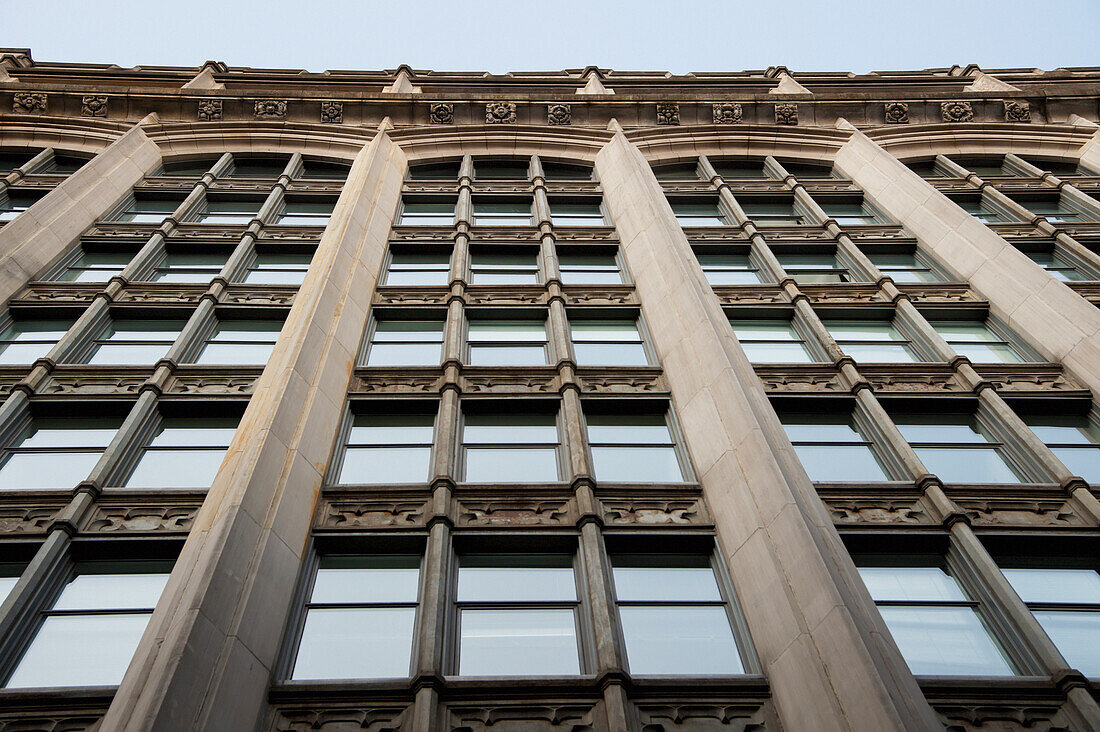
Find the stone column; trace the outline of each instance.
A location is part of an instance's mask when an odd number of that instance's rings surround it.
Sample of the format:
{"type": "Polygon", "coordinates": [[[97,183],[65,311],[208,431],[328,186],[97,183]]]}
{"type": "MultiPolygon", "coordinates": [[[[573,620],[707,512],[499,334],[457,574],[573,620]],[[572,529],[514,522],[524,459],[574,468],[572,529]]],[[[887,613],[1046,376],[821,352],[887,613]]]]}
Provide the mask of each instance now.
{"type": "Polygon", "coordinates": [[[655,348],[668,380],[686,444],[716,524],[719,542],[755,646],[768,677],[783,728],[795,730],[923,730],[942,729],[884,625],[809,478],[804,471],[752,367],[735,338],[719,302],[694,259],[687,240],[645,158],[613,120],[614,137],[596,157],[596,167],[636,285],[655,348]]]}
{"type": "Polygon", "coordinates": [[[110,730],[253,730],[260,718],[309,539],[315,507],[345,405],[347,387],[367,319],[370,299],[380,272],[406,166],[405,154],[389,139],[387,119],[357,157],[281,335],[145,633],[102,725],[110,730]]]}
{"type": "Polygon", "coordinates": [[[1100,393],[1100,310],[962,209],[843,118],[837,124],[852,134],[836,155],[835,167],[864,191],[865,196],[916,237],[921,247],[927,250],[960,281],[967,281],[978,295],[989,302],[991,312],[1018,333],[1048,361],[1062,363],[1067,371],[1096,393],[1100,393]]]}
{"type": "Polygon", "coordinates": [[[81,233],[128,194],[134,185],[157,168],[161,160],[159,148],[148,137],[142,127],[158,122],[156,114],[150,114],[12,221],[0,229],[0,301],[6,301],[65,252],[81,233]]]}

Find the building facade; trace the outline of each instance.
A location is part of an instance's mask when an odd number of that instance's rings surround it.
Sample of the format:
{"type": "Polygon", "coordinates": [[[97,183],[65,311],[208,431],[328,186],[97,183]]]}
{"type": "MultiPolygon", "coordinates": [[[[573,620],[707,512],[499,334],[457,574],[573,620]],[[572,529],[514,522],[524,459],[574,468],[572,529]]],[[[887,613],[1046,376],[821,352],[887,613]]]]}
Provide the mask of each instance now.
{"type": "Polygon", "coordinates": [[[760,71],[679,75],[589,69],[500,75],[398,69],[380,72],[102,66],[35,62],[27,49],[0,49],[0,83],[0,731],[165,730],[570,730],[1100,730],[1100,502],[1100,69],[949,69],[861,74],[760,71]]]}

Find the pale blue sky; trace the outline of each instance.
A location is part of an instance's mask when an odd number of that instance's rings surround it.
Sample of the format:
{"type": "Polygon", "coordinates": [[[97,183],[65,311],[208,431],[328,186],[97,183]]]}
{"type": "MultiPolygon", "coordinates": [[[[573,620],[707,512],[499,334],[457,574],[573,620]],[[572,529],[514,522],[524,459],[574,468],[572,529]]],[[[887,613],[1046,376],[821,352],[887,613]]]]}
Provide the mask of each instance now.
{"type": "Polygon", "coordinates": [[[459,71],[556,70],[594,65],[619,69],[672,71],[743,70],[782,64],[794,70],[857,71],[928,68],[973,63],[989,68],[1099,65],[1100,0],[711,0],[641,0],[622,2],[563,0],[357,0],[194,0],[178,3],[167,0],[0,0],[0,46],[31,47],[35,60],[194,66],[210,58],[241,66],[324,69],[383,69],[407,63],[416,68],[459,71]]]}

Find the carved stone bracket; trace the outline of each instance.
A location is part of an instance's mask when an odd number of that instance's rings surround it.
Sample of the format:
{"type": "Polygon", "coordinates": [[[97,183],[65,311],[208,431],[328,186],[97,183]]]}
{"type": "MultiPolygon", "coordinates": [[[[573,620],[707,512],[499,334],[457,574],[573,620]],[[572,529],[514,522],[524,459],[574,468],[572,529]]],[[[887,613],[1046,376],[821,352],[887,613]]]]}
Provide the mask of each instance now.
{"type": "Polygon", "coordinates": [[[791,103],[784,103],[782,104],[776,104],[774,109],[775,117],[775,123],[781,125],[798,125],[798,105],[791,103]]]}
{"type": "Polygon", "coordinates": [[[712,118],[714,124],[740,124],[743,120],[743,111],[741,103],[718,103],[712,104],[712,118]]]}
{"type": "Polygon", "coordinates": [[[895,101],[884,103],[885,122],[889,124],[909,124],[909,107],[908,103],[895,101]]]}
{"type": "Polygon", "coordinates": [[[343,123],[343,103],[339,101],[329,100],[322,100],[320,103],[320,120],[322,123],[339,124],[343,123]]]}
{"type": "Polygon", "coordinates": [[[83,95],[82,100],[81,113],[83,116],[96,117],[107,117],[108,97],[105,95],[83,95]]]}
{"type": "Polygon", "coordinates": [[[27,114],[41,114],[47,112],[47,106],[48,98],[46,93],[32,92],[16,92],[13,96],[13,112],[27,114]]]}
{"type": "Polygon", "coordinates": [[[200,99],[197,103],[197,119],[201,121],[213,121],[223,119],[223,100],[219,99],[200,99]]]}
{"type": "Polygon", "coordinates": [[[1004,100],[1004,113],[1006,122],[1024,123],[1028,123],[1032,121],[1029,102],[1025,101],[1009,100],[1004,100]]]}
{"type": "Polygon", "coordinates": [[[269,100],[257,100],[254,105],[254,113],[256,118],[279,119],[285,119],[287,115],[287,110],[288,102],[285,100],[279,100],[269,99],[269,100]]]}
{"type": "Polygon", "coordinates": [[[515,124],[517,121],[517,108],[515,102],[492,102],[485,105],[485,122],[488,124],[515,124]]]}
{"type": "Polygon", "coordinates": [[[567,125],[571,125],[572,121],[571,112],[571,105],[567,104],[551,104],[547,106],[547,123],[552,126],[567,125]]]}
{"type": "Polygon", "coordinates": [[[941,114],[943,122],[969,122],[973,121],[973,112],[972,103],[967,101],[959,101],[955,101],[945,102],[941,103],[941,114]]]}
{"type": "Polygon", "coordinates": [[[657,103],[656,108],[656,123],[659,125],[680,125],[679,103],[657,103]]]}

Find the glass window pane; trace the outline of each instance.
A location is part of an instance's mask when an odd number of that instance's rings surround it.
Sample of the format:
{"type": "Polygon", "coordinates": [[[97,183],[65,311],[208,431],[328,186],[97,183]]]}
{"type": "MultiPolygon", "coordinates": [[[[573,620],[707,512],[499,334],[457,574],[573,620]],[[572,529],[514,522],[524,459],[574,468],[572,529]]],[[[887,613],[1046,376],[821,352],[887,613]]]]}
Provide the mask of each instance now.
{"type": "Polygon", "coordinates": [[[558,480],[557,453],[555,449],[548,448],[493,449],[473,448],[465,448],[466,466],[466,482],[553,482],[558,480]]]}
{"type": "Polygon", "coordinates": [[[796,444],[794,449],[812,481],[885,481],[889,478],[870,447],[861,445],[837,445],[817,446],[796,444]]]}
{"type": "Polygon", "coordinates": [[[434,427],[434,414],[360,414],[355,416],[348,444],[403,444],[407,445],[422,444],[430,445],[433,441],[434,427]]]}
{"type": "Polygon", "coordinates": [[[1073,474],[1077,475],[1094,484],[1100,484],[1100,450],[1096,447],[1075,448],[1071,447],[1056,447],[1051,449],[1073,474]]]}
{"type": "Polygon", "coordinates": [[[53,616],[46,619],[7,683],[7,688],[116,685],[121,681],[150,617],[150,613],[133,613],[89,616],[53,616]]]}
{"type": "Polygon", "coordinates": [[[949,415],[933,415],[923,418],[916,415],[901,416],[894,420],[900,432],[910,443],[960,443],[979,444],[988,443],[987,439],[974,425],[970,415],[949,415]]]}
{"type": "Polygon", "coordinates": [[[512,676],[577,675],[580,671],[573,609],[524,609],[520,610],[462,610],[461,615],[461,643],[459,673],[466,676],[512,676]]]}
{"type": "Polygon", "coordinates": [[[916,357],[907,345],[901,344],[892,345],[882,344],[862,344],[840,343],[840,348],[857,362],[870,363],[912,363],[917,361],[916,357]]]}
{"type": "Polygon", "coordinates": [[[963,601],[967,599],[956,580],[940,567],[859,567],[858,571],[874,601],[963,601]]]}
{"type": "Polygon", "coordinates": [[[233,418],[204,418],[195,420],[185,419],[166,419],[150,442],[151,447],[227,447],[236,430],[237,420],[233,418]]]}
{"type": "Polygon", "coordinates": [[[79,574],[66,585],[53,606],[52,610],[150,609],[154,608],[170,576],[165,573],[128,573],[124,574],[79,574]]]}
{"type": "MultiPolygon", "coordinates": [[[[613,573],[616,596],[619,601],[722,601],[721,595],[713,571],[704,557],[700,557],[700,566],[622,566],[623,560],[616,556],[613,560],[613,573]]],[[[663,557],[645,558],[655,563],[663,557]]],[[[641,562],[628,562],[632,564],[641,562]]]]}
{"type": "Polygon", "coordinates": [[[79,452],[39,452],[10,454],[0,470],[0,489],[25,490],[71,489],[87,477],[102,455],[102,450],[79,452]]]}
{"type": "Polygon", "coordinates": [[[902,607],[890,606],[879,609],[894,639],[913,673],[919,675],[979,675],[1008,676],[1014,674],[1000,650],[991,638],[976,611],[966,607],[902,607]]]}
{"type": "Polygon", "coordinates": [[[968,483],[1018,483],[1022,481],[995,449],[964,449],[919,447],[914,450],[928,470],[937,475],[945,482],[968,483]]]}
{"type": "Polygon", "coordinates": [[[543,321],[506,320],[491,321],[474,320],[469,323],[469,338],[471,342],[501,341],[518,342],[537,340],[545,342],[546,336],[545,325],[543,321]]]}
{"type": "Polygon", "coordinates": [[[632,482],[682,482],[684,479],[675,450],[671,447],[592,447],[593,467],[597,479],[601,481],[632,482]]]}
{"type": "Polygon", "coordinates": [[[460,560],[457,598],[459,602],[527,602],[558,601],[566,602],[578,600],[571,556],[552,554],[548,555],[465,555],[460,560]]]}
{"type": "Polygon", "coordinates": [[[466,414],[462,440],[467,444],[518,443],[557,443],[558,435],[554,415],[550,414],[530,413],[532,414],[466,414]]]}
{"type": "Polygon", "coordinates": [[[1017,363],[1023,360],[1010,345],[991,345],[968,343],[960,344],[950,343],[954,350],[960,355],[965,356],[975,363],[1017,363]]]}
{"type": "Polygon", "coordinates": [[[442,356],[442,343],[373,343],[370,347],[366,366],[435,366],[439,364],[442,356]]]}
{"type": "Polygon", "coordinates": [[[240,365],[264,365],[270,358],[275,344],[208,343],[202,350],[194,363],[201,364],[240,365]]]}
{"type": "Polygon", "coordinates": [[[1090,569],[1046,568],[1006,568],[1001,571],[1025,603],[1053,603],[1100,604],[1100,572],[1090,569]]]}
{"type": "Polygon", "coordinates": [[[110,420],[91,418],[58,418],[56,419],[35,419],[26,429],[20,439],[17,446],[21,448],[99,447],[105,448],[113,438],[118,428],[118,423],[110,420]]]}
{"type": "Polygon", "coordinates": [[[497,346],[471,345],[469,365],[479,366],[545,365],[547,361],[546,349],[542,346],[497,346]]]}
{"type": "Polygon", "coordinates": [[[804,344],[800,342],[794,343],[764,343],[742,342],[742,347],[750,362],[763,364],[774,363],[811,363],[812,359],[804,344]]]}
{"type": "Polygon", "coordinates": [[[310,600],[313,604],[334,603],[413,603],[417,602],[420,556],[359,556],[355,557],[329,556],[322,558],[315,580],[310,600]]]}
{"type": "Polygon", "coordinates": [[[625,606],[619,608],[630,673],[635,675],[689,674],[693,675],[740,674],[744,671],[725,608],[720,606],[680,607],[625,606]]]}
{"type": "Polygon", "coordinates": [[[1089,677],[1100,677],[1100,612],[1046,611],[1033,611],[1036,618],[1071,667],[1076,668],[1089,677]]]}
{"type": "Polygon", "coordinates": [[[151,365],[166,355],[171,346],[171,343],[159,345],[144,345],[106,344],[102,345],[96,350],[87,362],[92,365],[151,365]]]}
{"type": "Polygon", "coordinates": [[[644,347],[639,343],[615,343],[611,344],[585,343],[574,343],[574,350],[578,365],[585,366],[591,365],[608,366],[646,366],[649,362],[644,347]]]}
{"type": "Polygon", "coordinates": [[[126,487],[154,489],[161,488],[198,489],[207,489],[212,484],[226,452],[225,448],[217,449],[186,449],[181,448],[173,450],[154,450],[144,452],[126,483],[126,487]]]}
{"type": "Polygon", "coordinates": [[[338,481],[340,485],[378,483],[422,483],[428,480],[428,470],[431,447],[348,447],[345,452],[338,481]]]}
{"type": "Polygon", "coordinates": [[[811,421],[804,416],[800,415],[796,417],[785,417],[783,421],[785,430],[789,438],[795,442],[863,442],[865,437],[853,426],[849,422],[811,421]]]}
{"type": "Polygon", "coordinates": [[[612,414],[590,413],[586,415],[589,438],[592,443],[631,444],[639,443],[661,445],[671,445],[673,442],[670,431],[663,415],[642,413],[638,414],[612,414]]]}
{"type": "Polygon", "coordinates": [[[371,608],[311,608],[308,612],[292,676],[294,680],[404,677],[409,675],[414,622],[416,612],[414,608],[371,608]]]}

